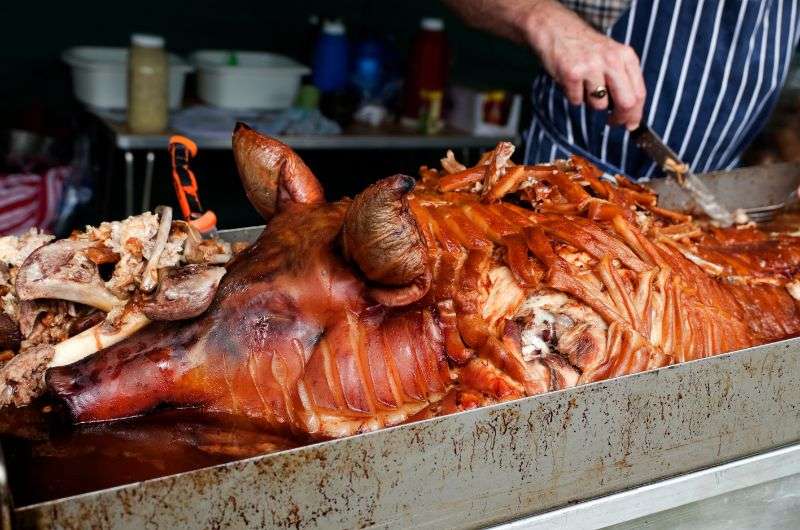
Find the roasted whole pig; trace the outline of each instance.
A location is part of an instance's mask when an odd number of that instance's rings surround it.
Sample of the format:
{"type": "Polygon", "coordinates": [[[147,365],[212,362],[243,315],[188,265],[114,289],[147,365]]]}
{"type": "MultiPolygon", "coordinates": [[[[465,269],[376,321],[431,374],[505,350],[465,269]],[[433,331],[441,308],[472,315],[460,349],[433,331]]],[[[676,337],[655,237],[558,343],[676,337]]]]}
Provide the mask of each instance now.
{"type": "Polygon", "coordinates": [[[791,235],[768,234],[748,225],[725,229],[699,223],[685,215],[659,208],[654,193],[621,177],[613,184],[580,157],[533,167],[511,163],[512,144],[501,143],[474,167],[464,167],[449,152],[440,171],[422,167],[420,181],[400,174],[378,181],[351,200],[327,203],[318,180],[293,150],[240,124],[233,135],[234,154],[248,197],[268,223],[258,241],[231,261],[209,308],[197,317],[153,321],[127,338],[76,363],[46,370],[47,391],[66,404],[75,421],[103,421],[143,414],[160,407],[187,407],[248,418],[270,431],[312,438],[337,437],[655,368],[784,338],[799,333],[800,241],[791,235]]]}

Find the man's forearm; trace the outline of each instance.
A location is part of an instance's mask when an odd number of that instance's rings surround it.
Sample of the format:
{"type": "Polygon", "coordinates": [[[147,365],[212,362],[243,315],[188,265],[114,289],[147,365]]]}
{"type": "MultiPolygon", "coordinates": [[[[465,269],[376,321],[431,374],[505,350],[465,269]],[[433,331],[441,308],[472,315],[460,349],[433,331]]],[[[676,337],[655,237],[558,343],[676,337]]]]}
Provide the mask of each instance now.
{"type": "Polygon", "coordinates": [[[527,30],[530,26],[532,17],[540,6],[554,0],[442,0],[445,4],[455,12],[468,24],[476,28],[490,32],[518,43],[529,44],[527,30]]]}

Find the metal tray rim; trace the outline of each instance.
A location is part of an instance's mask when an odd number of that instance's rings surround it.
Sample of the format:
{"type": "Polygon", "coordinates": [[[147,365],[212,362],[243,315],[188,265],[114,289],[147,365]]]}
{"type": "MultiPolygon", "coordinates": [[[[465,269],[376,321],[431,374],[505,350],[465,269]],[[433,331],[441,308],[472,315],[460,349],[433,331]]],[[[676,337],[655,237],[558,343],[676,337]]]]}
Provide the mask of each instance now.
{"type": "Polygon", "coordinates": [[[325,447],[347,443],[359,443],[359,440],[371,437],[384,436],[389,432],[443,422],[457,418],[489,414],[494,411],[500,411],[514,404],[521,404],[561,394],[570,393],[582,389],[625,384],[622,382],[632,378],[641,378],[648,374],[673,370],[679,367],[697,365],[701,366],[727,362],[728,358],[754,353],[766,347],[775,347],[794,344],[800,347],[800,337],[793,337],[751,347],[644,371],[567,388],[524,397],[457,413],[401,424],[343,438],[319,441],[297,447],[249,457],[228,462],[141,481],[132,482],[111,487],[46,501],[26,505],[15,508],[15,512],[34,510],[64,502],[84,499],[101,494],[105,494],[139,486],[189,476],[200,472],[246,464],[312,450],[324,449],[325,447]]]}

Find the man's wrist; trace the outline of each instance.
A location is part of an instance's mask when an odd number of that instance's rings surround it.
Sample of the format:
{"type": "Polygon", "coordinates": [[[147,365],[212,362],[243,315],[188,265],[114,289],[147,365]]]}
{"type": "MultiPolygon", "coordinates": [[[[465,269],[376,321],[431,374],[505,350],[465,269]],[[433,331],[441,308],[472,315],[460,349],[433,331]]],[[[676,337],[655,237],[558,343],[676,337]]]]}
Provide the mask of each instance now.
{"type": "Polygon", "coordinates": [[[557,9],[562,6],[555,0],[532,0],[522,3],[523,8],[514,13],[512,22],[521,41],[529,45],[535,49],[541,49],[542,42],[547,38],[550,19],[554,7],[557,9]]]}

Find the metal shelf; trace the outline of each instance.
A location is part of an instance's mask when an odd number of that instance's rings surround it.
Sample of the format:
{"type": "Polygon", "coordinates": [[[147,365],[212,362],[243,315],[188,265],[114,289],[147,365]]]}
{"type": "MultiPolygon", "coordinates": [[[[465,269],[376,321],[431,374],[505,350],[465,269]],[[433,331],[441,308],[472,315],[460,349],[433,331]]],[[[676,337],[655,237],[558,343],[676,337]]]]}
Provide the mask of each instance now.
{"type": "MultiPolygon", "coordinates": [[[[511,141],[518,145],[520,137],[496,136],[476,136],[468,132],[447,128],[437,134],[425,135],[394,124],[377,128],[355,125],[339,135],[320,135],[282,136],[276,137],[296,150],[408,150],[425,149],[440,150],[451,149],[458,150],[461,157],[467,160],[470,149],[492,149],[499,141],[511,141]]],[[[115,149],[124,152],[125,174],[125,215],[135,214],[134,202],[135,160],[139,153],[146,157],[145,172],[143,176],[142,211],[150,209],[150,192],[152,188],[153,162],[156,152],[167,150],[170,137],[180,131],[169,130],[158,134],[134,134],[128,130],[123,113],[116,111],[102,111],[89,109],[90,114],[96,118],[115,149]]],[[[223,134],[216,136],[191,136],[200,150],[226,151],[232,149],[230,134],[223,134]]]]}
{"type": "MultiPolygon", "coordinates": [[[[339,135],[278,136],[278,139],[296,149],[340,150],[385,149],[440,149],[491,148],[501,141],[518,142],[518,138],[505,136],[476,136],[468,132],[447,128],[437,134],[425,135],[397,126],[384,126],[377,128],[362,126],[352,126],[339,135]]],[[[116,121],[101,113],[93,113],[109,131],[117,148],[124,151],[166,149],[170,135],[181,133],[171,130],[161,134],[134,134],[129,132],[124,122],[116,121]]],[[[200,149],[221,150],[231,150],[231,141],[229,136],[215,136],[213,137],[192,137],[200,149]]]]}

